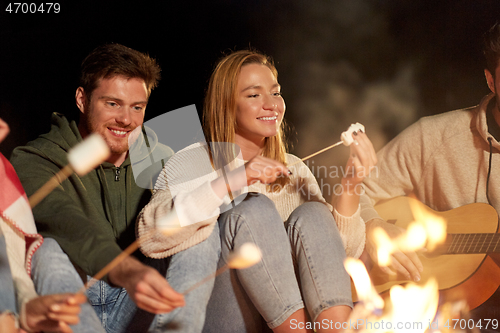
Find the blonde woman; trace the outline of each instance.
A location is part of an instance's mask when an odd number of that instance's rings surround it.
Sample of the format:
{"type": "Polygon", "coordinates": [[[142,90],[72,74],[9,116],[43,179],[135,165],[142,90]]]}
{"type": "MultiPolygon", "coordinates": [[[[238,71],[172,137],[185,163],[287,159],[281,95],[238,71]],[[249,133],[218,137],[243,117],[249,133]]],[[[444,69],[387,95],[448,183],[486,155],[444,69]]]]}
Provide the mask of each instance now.
{"type": "Polygon", "coordinates": [[[183,226],[179,234],[169,237],[159,235],[144,245],[143,251],[150,256],[164,256],[173,254],[207,238],[214,226],[218,225],[214,232],[220,232],[221,252],[219,267],[227,263],[229,253],[247,241],[259,246],[263,253],[262,261],[252,267],[220,275],[216,280],[208,306],[204,332],[262,332],[261,317],[273,332],[312,332],[312,326],[317,332],[336,331],[348,318],[352,305],[349,277],[342,266],[345,255],[358,257],[364,248],[365,236],[364,224],[359,215],[359,184],[376,163],[376,157],[371,143],[364,132],[353,133],[354,143],[347,163],[348,177],[342,178],[342,190],[336,195],[332,204],[326,202],[312,173],[297,157],[286,153],[282,130],[285,105],[277,78],[277,70],[268,57],[257,52],[245,50],[232,53],[220,60],[211,76],[203,108],[203,124],[205,137],[212,147],[211,153],[207,145],[196,144],[174,155],[165,166],[156,184],[156,191],[151,202],[144,210],[139,225],[139,234],[152,228],[154,217],[175,208],[183,226]],[[214,149],[221,142],[237,144],[241,153],[225,171],[214,149]]]}

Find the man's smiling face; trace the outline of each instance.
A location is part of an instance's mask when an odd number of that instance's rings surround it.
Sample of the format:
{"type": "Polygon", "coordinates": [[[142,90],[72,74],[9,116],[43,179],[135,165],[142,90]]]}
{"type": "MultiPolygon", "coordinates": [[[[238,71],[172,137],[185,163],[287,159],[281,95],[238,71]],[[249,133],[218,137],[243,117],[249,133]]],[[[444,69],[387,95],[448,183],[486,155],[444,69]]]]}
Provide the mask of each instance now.
{"type": "Polygon", "coordinates": [[[98,85],[89,98],[85,101],[85,93],[81,87],[77,89],[76,98],[78,107],[82,113],[82,117],[79,128],[83,138],[92,133],[97,133],[101,135],[109,147],[112,155],[108,161],[112,162],[125,160],[128,150],[128,137],[134,129],[142,125],[144,119],[145,111],[148,99],[148,92],[145,82],[139,78],[128,78],[119,75],[109,78],[100,80],[98,85]]]}

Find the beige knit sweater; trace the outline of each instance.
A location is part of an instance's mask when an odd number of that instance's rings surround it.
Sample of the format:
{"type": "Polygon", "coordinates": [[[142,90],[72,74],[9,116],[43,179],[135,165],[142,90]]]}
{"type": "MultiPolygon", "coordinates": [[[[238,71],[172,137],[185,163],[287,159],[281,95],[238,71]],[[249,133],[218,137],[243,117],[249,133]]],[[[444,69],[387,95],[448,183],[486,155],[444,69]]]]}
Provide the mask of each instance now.
{"type": "MultiPolygon", "coordinates": [[[[489,105],[491,110],[494,95],[490,94],[484,98],[478,106],[423,118],[405,130],[382,149],[378,154],[378,172],[373,172],[365,179],[366,195],[361,198],[361,216],[366,221],[379,217],[372,205],[380,201],[404,195],[413,194],[421,201],[436,210],[443,211],[455,208],[466,204],[480,202],[487,203],[486,185],[490,152],[488,137],[493,137],[488,132],[486,113],[489,105]]],[[[492,138],[492,169],[489,181],[489,196],[495,209],[500,213],[500,177],[496,176],[500,162],[500,143],[492,138]]]]}
{"type": "MultiPolygon", "coordinates": [[[[149,257],[162,258],[169,256],[186,249],[206,239],[210,234],[221,212],[231,208],[231,200],[227,194],[222,200],[213,191],[211,182],[219,177],[222,173],[213,170],[205,146],[198,143],[190,146],[180,151],[171,157],[163,169],[156,183],[153,196],[149,204],[145,206],[138,217],[137,230],[137,237],[146,236],[141,246],[142,252],[149,257]],[[179,231],[172,236],[166,236],[154,228],[168,212],[175,212],[178,220],[179,231]]],[[[264,194],[272,200],[283,221],[287,220],[293,210],[303,203],[309,201],[316,201],[324,203],[333,214],[348,256],[359,257],[364,248],[365,240],[365,229],[364,222],[360,217],[360,209],[351,218],[340,215],[323,197],[319,186],[314,176],[304,163],[300,162],[290,167],[292,174],[290,178],[291,182],[276,192],[268,192],[265,185],[259,182],[233,193],[234,197],[243,198],[238,195],[250,192],[256,192],[264,194]]],[[[287,164],[292,164],[300,160],[295,156],[287,153],[287,164]]],[[[242,166],[245,161],[236,159],[233,167],[242,166]]]]}

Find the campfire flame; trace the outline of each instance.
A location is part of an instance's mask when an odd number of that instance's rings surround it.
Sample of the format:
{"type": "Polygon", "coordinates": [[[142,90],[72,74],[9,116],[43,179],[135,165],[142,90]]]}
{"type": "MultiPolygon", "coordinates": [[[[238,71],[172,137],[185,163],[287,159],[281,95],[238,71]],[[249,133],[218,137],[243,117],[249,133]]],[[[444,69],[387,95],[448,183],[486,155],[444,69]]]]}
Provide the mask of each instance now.
{"type": "Polygon", "coordinates": [[[385,302],[377,293],[370,280],[364,265],[359,259],[347,258],[344,262],[344,266],[352,278],[360,301],[355,307],[352,313],[351,319],[356,322],[356,329],[350,331],[363,331],[405,333],[423,333],[429,328],[437,312],[439,296],[437,280],[433,279],[429,279],[425,285],[420,286],[413,283],[409,283],[405,286],[396,285],[391,288],[389,301],[385,302]],[[377,315],[377,310],[383,310],[382,315],[377,315]]]}
{"type": "MultiPolygon", "coordinates": [[[[384,300],[378,295],[369,277],[364,265],[360,260],[349,258],[344,261],[344,266],[354,282],[359,301],[354,308],[350,318],[362,326],[351,328],[345,332],[367,332],[422,333],[426,331],[436,331],[437,325],[432,325],[438,311],[439,295],[438,284],[435,278],[429,278],[424,285],[411,282],[404,286],[396,285],[390,289],[390,297],[384,300]]],[[[381,267],[390,265],[391,255],[396,251],[416,251],[425,248],[431,251],[446,239],[446,224],[443,218],[432,213],[421,203],[411,205],[414,221],[408,224],[405,232],[392,239],[382,228],[376,228],[373,235],[377,249],[378,263],[381,267]]]]}
{"type": "Polygon", "coordinates": [[[405,286],[396,285],[391,288],[390,293],[391,304],[392,306],[389,314],[385,316],[385,320],[395,323],[399,322],[403,323],[402,327],[394,329],[393,332],[403,332],[407,333],[412,332],[417,333],[424,332],[428,329],[436,314],[438,306],[439,296],[437,281],[431,277],[424,286],[420,286],[413,283],[410,283],[405,286]]]}
{"type": "Polygon", "coordinates": [[[372,308],[371,310],[378,309],[382,309],[384,306],[384,301],[379,295],[371,282],[367,271],[363,263],[358,259],[347,257],[344,262],[344,266],[349,275],[351,276],[357,292],[358,298],[361,301],[372,308]]]}
{"type": "Polygon", "coordinates": [[[437,245],[443,243],[446,238],[446,222],[444,218],[435,214],[430,211],[421,203],[417,201],[412,201],[410,204],[411,209],[416,222],[421,224],[426,231],[427,239],[427,248],[430,252],[435,249],[437,245]]]}
{"type": "Polygon", "coordinates": [[[417,201],[411,201],[410,205],[415,220],[408,225],[406,232],[401,234],[392,240],[382,228],[376,228],[373,234],[377,249],[378,264],[383,267],[390,265],[390,256],[397,250],[404,251],[417,251],[424,248],[432,252],[437,246],[445,241],[446,237],[446,223],[444,219],[428,210],[424,205],[417,201]]]}

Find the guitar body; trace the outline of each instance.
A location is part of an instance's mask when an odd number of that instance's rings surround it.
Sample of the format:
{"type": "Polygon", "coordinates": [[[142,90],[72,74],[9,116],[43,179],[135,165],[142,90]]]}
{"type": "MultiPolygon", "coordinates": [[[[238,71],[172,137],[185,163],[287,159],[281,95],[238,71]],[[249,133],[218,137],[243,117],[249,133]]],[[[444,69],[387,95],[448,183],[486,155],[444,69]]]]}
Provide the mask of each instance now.
{"type": "MultiPolygon", "coordinates": [[[[490,298],[500,285],[500,269],[487,254],[452,254],[432,255],[424,252],[418,255],[424,267],[419,284],[424,283],[432,276],[437,279],[440,291],[446,300],[466,299],[471,309],[475,308],[490,298]]],[[[492,206],[482,203],[474,203],[443,212],[437,212],[425,206],[421,206],[435,214],[443,217],[447,222],[447,233],[451,234],[462,233],[498,233],[498,214],[492,206]]],[[[414,219],[411,211],[409,202],[416,199],[405,197],[398,197],[375,207],[380,216],[387,221],[405,229],[414,219]]],[[[375,287],[380,294],[386,292],[394,285],[409,282],[408,280],[399,280],[382,272],[377,266],[370,271],[370,276],[375,287]]]]}

